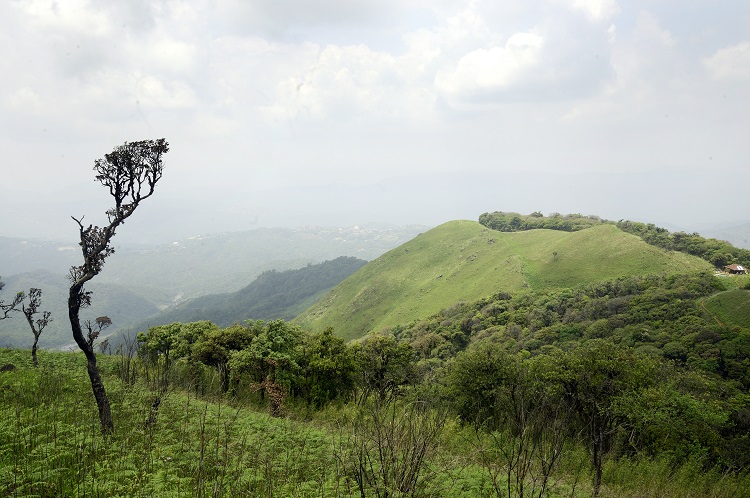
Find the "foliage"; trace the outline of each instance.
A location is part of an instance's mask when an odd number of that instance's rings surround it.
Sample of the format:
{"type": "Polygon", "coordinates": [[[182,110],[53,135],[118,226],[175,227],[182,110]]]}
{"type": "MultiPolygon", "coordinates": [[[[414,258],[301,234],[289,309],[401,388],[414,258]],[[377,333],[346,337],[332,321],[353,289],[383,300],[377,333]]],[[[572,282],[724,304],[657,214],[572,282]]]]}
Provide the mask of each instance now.
{"type": "Polygon", "coordinates": [[[572,232],[586,229],[604,222],[598,216],[584,216],[580,214],[575,214],[561,215],[557,213],[552,214],[548,217],[544,217],[540,212],[535,212],[529,215],[523,215],[513,212],[498,212],[484,213],[479,217],[479,223],[494,230],[502,232],[513,232],[537,229],[546,229],[572,232]]]}
{"type": "Polygon", "coordinates": [[[253,339],[253,329],[238,324],[225,329],[213,328],[199,338],[192,346],[192,359],[203,364],[216,368],[221,380],[222,392],[228,392],[231,373],[230,368],[230,360],[235,352],[243,350],[250,345],[253,339]]]}
{"type": "Polygon", "coordinates": [[[300,368],[300,372],[297,384],[292,392],[305,400],[307,404],[319,409],[329,402],[338,399],[346,399],[354,389],[357,369],[353,348],[347,347],[343,339],[333,335],[333,328],[328,328],[319,334],[307,335],[296,352],[296,360],[300,368]]]}
{"type": "Polygon", "coordinates": [[[32,287],[29,292],[28,297],[29,301],[28,306],[22,301],[21,309],[31,330],[34,337],[31,352],[34,365],[38,367],[38,359],[37,354],[38,342],[42,332],[51,321],[51,311],[43,311],[41,317],[36,319],[34,317],[40,312],[39,307],[41,304],[42,289],[32,287]]]}
{"type": "Polygon", "coordinates": [[[417,400],[403,404],[392,398],[381,399],[377,397],[359,406],[349,431],[341,435],[336,456],[346,473],[352,475],[362,496],[367,496],[368,492],[379,498],[394,497],[428,496],[434,493],[433,489],[435,476],[431,474],[427,463],[436,455],[441,434],[447,418],[446,413],[434,410],[425,400],[417,400]]]}
{"type": "Polygon", "coordinates": [[[403,387],[415,383],[417,379],[417,374],[414,363],[414,353],[412,348],[408,343],[399,341],[390,336],[380,336],[376,335],[366,338],[362,342],[352,346],[353,350],[354,361],[358,368],[358,375],[357,384],[360,392],[359,401],[365,401],[372,395],[382,402],[399,395],[403,387]]]}
{"type": "Polygon", "coordinates": [[[695,233],[690,234],[683,232],[671,233],[667,230],[650,224],[622,220],[616,223],[617,227],[626,232],[636,234],[649,244],[668,250],[679,251],[699,257],[711,263],[718,268],[722,268],[727,265],[734,264],[740,264],[750,268],[750,250],[734,247],[728,242],[715,239],[706,239],[695,233]]]}

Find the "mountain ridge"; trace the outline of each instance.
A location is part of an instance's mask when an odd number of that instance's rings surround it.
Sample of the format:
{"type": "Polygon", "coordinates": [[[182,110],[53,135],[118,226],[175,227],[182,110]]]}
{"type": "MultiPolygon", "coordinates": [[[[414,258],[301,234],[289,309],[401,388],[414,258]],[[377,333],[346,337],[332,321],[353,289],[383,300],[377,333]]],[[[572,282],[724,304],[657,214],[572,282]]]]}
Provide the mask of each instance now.
{"type": "Polygon", "coordinates": [[[362,268],[331,291],[327,296],[294,320],[316,333],[329,326],[335,326],[337,334],[347,339],[353,339],[384,328],[409,322],[461,301],[470,301],[501,291],[515,292],[526,289],[563,288],[633,274],[712,269],[710,264],[696,257],[652,246],[610,224],[603,224],[575,232],[542,229],[507,233],[491,230],[474,221],[456,220],[441,225],[388,252],[362,268]]]}

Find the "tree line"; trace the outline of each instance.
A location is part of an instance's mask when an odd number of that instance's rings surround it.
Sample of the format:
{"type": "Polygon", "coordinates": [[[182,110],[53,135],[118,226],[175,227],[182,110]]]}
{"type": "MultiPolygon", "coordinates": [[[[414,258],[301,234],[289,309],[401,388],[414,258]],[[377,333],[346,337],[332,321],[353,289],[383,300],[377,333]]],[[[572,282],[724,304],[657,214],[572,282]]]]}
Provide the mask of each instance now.
{"type": "Polygon", "coordinates": [[[547,229],[571,232],[585,229],[603,223],[615,225],[624,232],[636,235],[649,244],[666,250],[682,252],[696,256],[708,261],[718,268],[731,264],[739,264],[750,267],[750,250],[735,247],[728,242],[716,239],[702,237],[697,233],[671,232],[653,224],[626,220],[610,221],[591,215],[571,214],[563,215],[556,213],[546,216],[539,212],[535,212],[529,215],[523,215],[518,213],[497,211],[480,215],[479,223],[493,230],[504,232],[511,232],[538,229],[547,229]]]}

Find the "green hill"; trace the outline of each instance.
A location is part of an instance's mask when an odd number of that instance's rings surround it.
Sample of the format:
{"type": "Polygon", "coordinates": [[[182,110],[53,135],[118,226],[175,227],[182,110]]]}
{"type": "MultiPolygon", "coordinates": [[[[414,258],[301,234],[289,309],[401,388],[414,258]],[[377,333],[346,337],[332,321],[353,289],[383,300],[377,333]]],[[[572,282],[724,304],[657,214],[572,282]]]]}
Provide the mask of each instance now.
{"type": "Polygon", "coordinates": [[[539,290],[571,287],[629,275],[686,272],[712,269],[710,264],[698,258],[681,253],[662,250],[646,243],[637,236],[625,233],[613,225],[603,224],[579,231],[533,230],[518,232],[497,232],[472,221],[452,221],[435,228],[392,250],[368,264],[331,291],[328,295],[297,318],[297,322],[313,331],[320,331],[328,326],[334,326],[338,335],[351,339],[397,324],[403,324],[432,314],[457,302],[475,300],[500,291],[539,290]]]}
{"type": "Polygon", "coordinates": [[[709,311],[720,321],[726,325],[750,328],[750,290],[736,289],[732,289],[712,296],[705,301],[705,307],[709,311]]]}

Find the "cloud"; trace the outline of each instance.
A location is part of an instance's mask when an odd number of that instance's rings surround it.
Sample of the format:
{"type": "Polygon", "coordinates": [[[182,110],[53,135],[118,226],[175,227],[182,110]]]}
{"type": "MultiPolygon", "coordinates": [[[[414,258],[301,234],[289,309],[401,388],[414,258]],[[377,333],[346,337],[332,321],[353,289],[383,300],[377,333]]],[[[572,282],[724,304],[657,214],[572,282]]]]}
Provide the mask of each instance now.
{"type": "Polygon", "coordinates": [[[591,20],[596,22],[605,21],[609,21],[619,13],[619,6],[615,0],[571,0],[571,6],[576,9],[582,12],[591,20]]]}
{"type": "Polygon", "coordinates": [[[711,56],[703,60],[704,65],[712,77],[717,80],[740,82],[750,82],[750,41],[744,41],[737,44],[719,49],[711,56]]]}
{"type": "Polygon", "coordinates": [[[352,25],[368,25],[381,18],[389,10],[398,9],[398,2],[387,0],[350,0],[343,2],[336,0],[309,0],[302,2],[291,0],[255,0],[251,2],[243,0],[218,0],[217,4],[220,20],[236,34],[265,36],[278,40],[302,30],[338,27],[348,27],[352,25]]]}
{"type": "Polygon", "coordinates": [[[516,33],[509,38],[504,46],[487,49],[479,49],[468,53],[459,60],[454,70],[439,72],[436,76],[435,85],[440,92],[449,96],[481,96],[505,90],[515,85],[522,85],[525,78],[539,63],[545,39],[535,33],[516,33]]]}
{"type": "MultiPolygon", "coordinates": [[[[20,191],[29,175],[55,193],[56,183],[80,176],[83,186],[93,183],[86,175],[90,161],[125,140],[165,135],[173,145],[162,195],[166,204],[194,198],[195,209],[210,212],[215,204],[283,184],[302,189],[342,179],[350,185],[379,184],[383,176],[422,178],[441,172],[490,183],[520,169],[564,174],[621,171],[696,172],[709,165],[716,174],[745,175],[750,40],[743,20],[750,8],[737,0],[729,0],[726,9],[675,2],[617,2],[613,0],[532,0],[525,2],[422,0],[290,1],[182,0],[32,0],[0,3],[0,44],[8,48],[0,59],[0,146],[8,164],[24,164],[2,179],[7,190],[20,191]]],[[[516,209],[492,204],[498,198],[489,195],[486,209],[516,209]]],[[[394,204],[393,210],[409,214],[414,207],[394,204]]]]}

